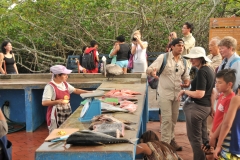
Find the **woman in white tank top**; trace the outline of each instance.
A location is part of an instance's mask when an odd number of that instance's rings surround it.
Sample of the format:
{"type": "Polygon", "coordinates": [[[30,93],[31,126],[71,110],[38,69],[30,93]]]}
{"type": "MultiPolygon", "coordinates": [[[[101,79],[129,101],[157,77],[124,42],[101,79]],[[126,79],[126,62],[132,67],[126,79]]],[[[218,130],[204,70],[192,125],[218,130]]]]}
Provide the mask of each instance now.
{"type": "Polygon", "coordinates": [[[139,30],[138,30],[133,33],[132,43],[132,47],[131,52],[133,55],[133,67],[132,72],[134,73],[138,72],[145,73],[147,68],[147,63],[146,52],[148,45],[149,44],[145,41],[142,41],[141,38],[141,34],[139,30]]]}

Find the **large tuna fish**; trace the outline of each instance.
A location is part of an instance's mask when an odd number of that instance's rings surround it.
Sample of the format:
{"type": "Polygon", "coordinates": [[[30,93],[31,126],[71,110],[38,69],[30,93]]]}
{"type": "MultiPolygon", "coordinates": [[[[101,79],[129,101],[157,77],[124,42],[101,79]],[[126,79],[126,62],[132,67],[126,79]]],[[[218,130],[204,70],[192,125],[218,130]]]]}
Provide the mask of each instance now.
{"type": "Polygon", "coordinates": [[[67,144],[80,145],[84,145],[82,146],[89,145],[95,145],[108,144],[125,143],[130,143],[135,144],[134,142],[138,140],[139,139],[135,139],[131,141],[127,139],[120,138],[116,138],[112,136],[107,135],[103,133],[91,131],[85,130],[81,130],[83,131],[78,131],[70,135],[66,141],[67,144]]]}

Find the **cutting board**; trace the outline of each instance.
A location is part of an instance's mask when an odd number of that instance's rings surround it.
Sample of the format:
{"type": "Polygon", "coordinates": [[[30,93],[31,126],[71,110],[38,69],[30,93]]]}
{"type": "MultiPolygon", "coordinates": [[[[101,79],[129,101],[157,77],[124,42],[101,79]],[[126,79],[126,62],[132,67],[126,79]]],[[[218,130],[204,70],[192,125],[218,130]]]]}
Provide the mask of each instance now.
{"type": "Polygon", "coordinates": [[[64,135],[69,135],[77,131],[79,131],[79,128],[67,128],[65,129],[54,129],[50,134],[45,140],[45,141],[49,141],[53,139],[58,138],[62,136],[65,136],[63,135],[59,135],[58,132],[61,131],[65,131],[66,134],[64,135]]]}

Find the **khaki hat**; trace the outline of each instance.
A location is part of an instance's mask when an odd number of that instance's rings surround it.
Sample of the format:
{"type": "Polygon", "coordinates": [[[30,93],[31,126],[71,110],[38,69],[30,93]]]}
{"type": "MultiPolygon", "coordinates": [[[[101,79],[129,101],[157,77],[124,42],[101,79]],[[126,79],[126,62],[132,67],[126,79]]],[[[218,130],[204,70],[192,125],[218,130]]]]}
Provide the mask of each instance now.
{"type": "Polygon", "coordinates": [[[205,49],[201,47],[195,47],[191,49],[189,53],[189,54],[182,56],[187,59],[196,58],[200,58],[202,57],[206,60],[204,61],[211,62],[212,62],[206,55],[205,49]]]}

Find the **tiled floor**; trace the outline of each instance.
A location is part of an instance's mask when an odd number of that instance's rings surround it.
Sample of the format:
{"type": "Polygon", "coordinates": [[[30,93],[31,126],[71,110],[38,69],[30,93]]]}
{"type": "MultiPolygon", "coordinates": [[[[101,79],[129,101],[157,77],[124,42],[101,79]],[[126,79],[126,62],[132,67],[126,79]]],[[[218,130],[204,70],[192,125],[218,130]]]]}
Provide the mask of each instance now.
{"type": "MultiPolygon", "coordinates": [[[[13,160],[33,160],[35,156],[35,150],[41,145],[48,134],[48,132],[46,124],[42,124],[36,131],[32,133],[28,133],[25,131],[21,131],[14,133],[8,134],[8,139],[12,142],[13,146],[13,150],[12,157],[13,155],[13,160]]],[[[182,147],[183,145],[183,151],[177,153],[185,160],[192,160],[192,153],[191,146],[190,146],[186,135],[186,131],[185,122],[178,122],[176,126],[176,131],[175,129],[176,135],[176,140],[182,147]]],[[[158,132],[159,128],[159,122],[149,122],[147,125],[148,130],[152,130],[160,136],[160,133],[158,132]]]]}
{"type": "Polygon", "coordinates": [[[35,151],[44,141],[44,140],[48,135],[48,130],[46,125],[45,123],[39,127],[35,132],[31,133],[25,131],[25,130],[13,133],[7,135],[8,139],[12,142],[12,160],[34,160],[35,155],[35,151]]]}

